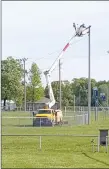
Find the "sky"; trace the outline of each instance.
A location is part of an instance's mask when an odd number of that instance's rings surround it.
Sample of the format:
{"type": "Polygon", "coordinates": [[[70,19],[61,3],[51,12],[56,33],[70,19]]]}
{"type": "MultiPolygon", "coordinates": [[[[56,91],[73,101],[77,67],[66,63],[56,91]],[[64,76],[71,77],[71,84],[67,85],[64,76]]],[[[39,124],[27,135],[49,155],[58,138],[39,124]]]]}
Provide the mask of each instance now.
{"type": "MultiPolygon", "coordinates": [[[[91,78],[98,80],[109,80],[109,55],[107,52],[109,49],[109,1],[79,1],[75,2],[71,1],[31,1],[33,2],[27,1],[18,1],[14,2],[10,1],[3,1],[2,4],[2,59],[6,59],[8,56],[12,56],[15,58],[20,59],[24,57],[29,59],[26,62],[26,69],[30,69],[32,63],[35,62],[42,71],[42,83],[45,85],[46,83],[43,71],[49,69],[65,45],[73,35],[75,32],[73,26],[74,22],[79,25],[83,24],[83,23],[87,26],[91,25],[91,78]]],[[[81,38],[79,37],[74,39],[72,44],[64,54],[61,60],[61,76],[62,80],[67,80],[71,81],[73,78],[88,77],[88,35],[86,35],[81,38]]],[[[59,78],[58,73],[59,75],[58,64],[56,68],[52,73],[51,77],[51,81],[58,80],[59,78]]]]}

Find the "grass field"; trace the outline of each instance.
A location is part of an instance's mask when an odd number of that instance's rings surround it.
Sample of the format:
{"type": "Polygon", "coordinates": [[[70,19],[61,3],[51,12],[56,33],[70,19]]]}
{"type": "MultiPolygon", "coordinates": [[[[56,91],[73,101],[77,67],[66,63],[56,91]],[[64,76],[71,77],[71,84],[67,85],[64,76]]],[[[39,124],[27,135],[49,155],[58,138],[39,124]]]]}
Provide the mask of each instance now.
{"type": "MultiPolygon", "coordinates": [[[[42,136],[42,150],[39,149],[39,136],[13,136],[2,136],[2,168],[80,168],[109,168],[109,153],[105,153],[105,148],[103,147],[100,148],[100,152],[92,152],[92,148],[91,141],[94,137],[71,137],[63,136],[65,137],[47,136],[42,136]]],[[[98,135],[99,133],[99,129],[103,128],[105,129],[109,128],[109,116],[103,120],[102,116],[97,122],[95,122],[92,117],[91,124],[89,125],[75,126],[71,126],[45,127],[38,127],[40,128],[34,127],[17,127],[9,126],[8,124],[10,119],[7,119],[7,126],[2,126],[2,134],[58,134],[75,134],[94,135],[98,135]]],[[[2,115],[3,116],[17,116],[15,115],[24,116],[31,116],[31,114],[29,113],[11,112],[7,112],[2,115]]],[[[96,145],[97,143],[97,138],[94,138],[94,141],[96,145]]],[[[95,146],[95,150],[97,150],[97,146],[95,146]]],[[[15,124],[17,119],[14,119],[15,124]]],[[[30,123],[30,120],[29,122],[26,123],[30,123]]]]}

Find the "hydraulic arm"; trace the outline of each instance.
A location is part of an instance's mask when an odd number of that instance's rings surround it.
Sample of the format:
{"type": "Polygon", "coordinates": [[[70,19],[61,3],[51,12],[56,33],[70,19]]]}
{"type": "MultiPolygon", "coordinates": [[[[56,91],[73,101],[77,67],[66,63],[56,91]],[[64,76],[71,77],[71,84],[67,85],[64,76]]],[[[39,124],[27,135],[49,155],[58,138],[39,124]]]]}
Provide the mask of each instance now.
{"type": "Polygon", "coordinates": [[[47,104],[50,109],[55,103],[55,100],[52,87],[51,84],[51,82],[50,77],[52,72],[58,64],[60,59],[61,59],[64,53],[70,45],[71,44],[74,37],[78,36],[79,37],[85,34],[86,34],[87,29],[84,25],[83,23],[80,27],[77,27],[77,29],[75,24],[73,24],[73,26],[75,29],[75,33],[71,38],[67,44],[66,44],[61,52],[55,61],[52,65],[50,69],[44,72],[46,79],[46,80],[48,87],[49,94],[50,100],[51,101],[47,104]]]}

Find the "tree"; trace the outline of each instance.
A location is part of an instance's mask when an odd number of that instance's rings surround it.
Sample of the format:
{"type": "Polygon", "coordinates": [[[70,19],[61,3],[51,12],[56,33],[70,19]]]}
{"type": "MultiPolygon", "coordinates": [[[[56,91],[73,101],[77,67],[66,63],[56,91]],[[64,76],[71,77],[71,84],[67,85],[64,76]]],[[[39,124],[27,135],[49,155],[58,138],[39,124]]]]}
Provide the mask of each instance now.
{"type": "MultiPolygon", "coordinates": [[[[75,100],[76,106],[88,106],[88,78],[81,77],[83,78],[74,78],[71,83],[69,83],[65,85],[62,84],[61,86],[62,96],[62,105],[65,106],[69,106],[69,105],[73,106],[74,104],[74,94],[75,96],[75,100]]],[[[93,87],[97,86],[99,90],[99,95],[100,93],[101,92],[106,93],[106,98],[107,96],[107,92],[108,94],[108,101],[109,99],[109,80],[108,82],[104,81],[95,82],[97,81],[95,79],[91,79],[91,105],[94,106],[95,106],[95,99],[93,97],[93,87]]],[[[59,102],[59,83],[58,81],[56,82],[52,82],[52,86],[55,99],[55,100],[59,102]]],[[[46,97],[48,97],[49,99],[48,93],[47,86],[45,89],[45,93],[46,97]]],[[[105,104],[106,106],[106,102],[102,102],[105,104]]],[[[100,102],[100,99],[99,100],[100,102]]]]}
{"type": "Polygon", "coordinates": [[[27,101],[31,101],[34,102],[38,100],[42,97],[44,96],[44,90],[41,83],[40,71],[36,63],[33,63],[31,67],[31,69],[29,73],[29,83],[27,85],[27,101]]]}
{"type": "Polygon", "coordinates": [[[74,105],[74,98],[73,89],[71,87],[70,83],[63,85],[62,90],[62,105],[65,106],[69,106],[74,105]]]}
{"type": "MultiPolygon", "coordinates": [[[[74,78],[72,81],[71,86],[72,86],[72,90],[73,90],[76,97],[76,105],[81,106],[87,106],[88,104],[88,78],[85,78],[84,77],[77,79],[78,78],[74,78]]],[[[96,86],[96,80],[95,79],[91,79],[91,95],[93,91],[93,87],[96,86]]]]}
{"type": "Polygon", "coordinates": [[[76,101],[76,105],[77,105],[80,106],[78,105],[84,106],[82,105],[87,105],[87,88],[88,90],[87,78],[81,78],[79,79],[75,78],[72,80],[71,87],[72,85],[72,90],[74,90],[74,94],[76,98],[75,101],[76,101]]]}
{"type": "Polygon", "coordinates": [[[21,83],[22,78],[23,74],[23,71],[21,62],[17,60],[12,57],[8,57],[7,59],[2,61],[2,65],[1,82],[1,97],[3,101],[4,99],[4,106],[6,106],[6,100],[13,100],[17,103],[20,104],[23,96],[22,95],[23,87],[21,83]]]}
{"type": "Polygon", "coordinates": [[[105,81],[98,81],[97,84],[98,87],[103,84],[107,84],[108,83],[104,80],[105,81]]]}

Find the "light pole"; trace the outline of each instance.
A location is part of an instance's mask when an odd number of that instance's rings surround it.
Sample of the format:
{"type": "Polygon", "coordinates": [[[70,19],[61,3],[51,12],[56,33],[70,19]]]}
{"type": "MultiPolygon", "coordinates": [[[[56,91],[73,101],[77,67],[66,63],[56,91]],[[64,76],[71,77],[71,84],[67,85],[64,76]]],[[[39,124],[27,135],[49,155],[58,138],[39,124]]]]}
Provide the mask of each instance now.
{"type": "Polygon", "coordinates": [[[90,53],[90,30],[91,26],[89,26],[89,33],[88,31],[89,35],[88,33],[89,38],[88,43],[88,125],[90,123],[90,119],[91,109],[91,83],[90,70],[90,63],[91,65],[90,60],[91,62],[90,53]]]}
{"type": "MultiPolygon", "coordinates": [[[[70,45],[71,41],[74,37],[81,37],[86,34],[89,33],[89,38],[88,43],[89,41],[88,45],[89,43],[88,47],[89,45],[88,60],[88,125],[90,121],[89,118],[90,118],[90,114],[91,100],[91,90],[90,75],[90,27],[92,26],[87,27],[83,24],[79,26],[79,27],[74,24],[76,23],[73,23],[73,26],[75,30],[75,34],[70,40],[68,44],[67,42],[67,44],[64,48],[62,52],[64,52],[68,47],[70,45]]],[[[61,107],[61,80],[60,65],[60,61],[59,63],[59,74],[60,88],[60,109],[61,107]]],[[[60,53],[62,54],[64,53],[60,53]]]]}
{"type": "MultiPolygon", "coordinates": [[[[107,101],[108,113],[109,111],[109,86],[107,86],[107,101]]],[[[107,52],[109,55],[109,50],[107,52]]]]}
{"type": "Polygon", "coordinates": [[[61,60],[59,60],[59,107],[61,111],[61,105],[62,101],[61,103],[62,98],[61,91],[61,60]]]}
{"type": "Polygon", "coordinates": [[[86,34],[88,33],[88,125],[90,123],[90,119],[91,109],[91,84],[90,69],[90,63],[91,65],[90,61],[91,63],[90,58],[90,30],[91,26],[86,27],[84,24],[83,24],[78,27],[77,28],[74,22],[73,27],[75,28],[76,34],[77,37],[81,37],[86,34]]]}
{"type": "Polygon", "coordinates": [[[74,96],[74,115],[75,113],[75,94],[74,96]]]}
{"type": "Polygon", "coordinates": [[[28,59],[29,58],[23,58],[21,59],[16,59],[22,61],[23,61],[24,69],[24,111],[26,111],[26,76],[25,63],[28,59]]]}
{"type": "Polygon", "coordinates": [[[80,89],[79,91],[79,108],[80,106],[80,89]]]}
{"type": "Polygon", "coordinates": [[[107,103],[108,113],[109,111],[109,101],[108,103],[109,95],[109,87],[107,85],[107,103]]]}
{"type": "Polygon", "coordinates": [[[27,60],[27,58],[23,58],[22,60],[24,64],[24,111],[26,111],[26,79],[25,72],[26,74],[25,70],[26,72],[25,67],[25,63],[27,60]]]}

